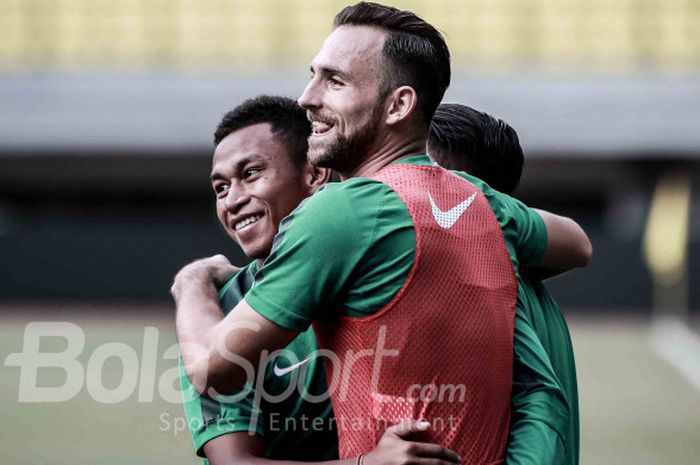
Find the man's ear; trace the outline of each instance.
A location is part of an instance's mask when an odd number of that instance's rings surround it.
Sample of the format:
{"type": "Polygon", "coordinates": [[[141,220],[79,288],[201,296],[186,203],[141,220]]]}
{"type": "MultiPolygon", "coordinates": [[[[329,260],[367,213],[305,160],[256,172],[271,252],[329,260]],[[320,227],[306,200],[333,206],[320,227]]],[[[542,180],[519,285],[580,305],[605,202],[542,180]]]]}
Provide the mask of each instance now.
{"type": "Polygon", "coordinates": [[[319,188],[325,184],[330,180],[331,174],[331,169],[327,168],[318,167],[311,164],[312,163],[307,163],[307,166],[305,176],[305,180],[309,188],[311,193],[313,193],[319,188]]]}
{"type": "Polygon", "coordinates": [[[386,125],[394,125],[406,120],[414,113],[417,105],[417,95],[415,89],[409,86],[401,86],[393,91],[388,98],[388,106],[386,120],[386,125]]]}

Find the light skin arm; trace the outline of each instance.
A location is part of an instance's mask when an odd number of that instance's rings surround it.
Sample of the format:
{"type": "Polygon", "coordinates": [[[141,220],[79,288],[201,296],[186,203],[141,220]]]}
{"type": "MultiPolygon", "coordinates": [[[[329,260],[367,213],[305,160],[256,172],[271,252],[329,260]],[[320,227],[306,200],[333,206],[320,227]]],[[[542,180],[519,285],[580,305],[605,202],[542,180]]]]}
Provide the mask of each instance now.
{"type": "Polygon", "coordinates": [[[212,257],[196,261],[182,269],[177,275],[171,289],[176,305],[176,330],[182,357],[187,374],[198,391],[210,395],[235,391],[254,376],[263,351],[273,351],[284,347],[294,339],[298,333],[278,326],[255,311],[243,299],[225,318],[219,305],[217,285],[232,276],[236,270],[223,255],[212,257]]]}
{"type": "Polygon", "coordinates": [[[547,247],[545,253],[529,273],[531,276],[541,279],[561,274],[575,268],[584,267],[589,263],[592,255],[592,245],[584,230],[572,219],[545,211],[534,209],[542,219],[547,229],[547,247]]]}
{"type": "MultiPolygon", "coordinates": [[[[430,423],[408,420],[388,428],[374,450],[366,454],[362,462],[366,465],[448,465],[461,463],[459,456],[454,452],[440,445],[410,441],[410,435],[425,431],[430,427],[430,423]]],[[[222,435],[211,440],[204,445],[204,451],[211,465],[228,465],[232,464],[245,465],[309,465],[305,462],[265,459],[264,454],[264,446],[263,439],[257,435],[252,436],[245,432],[222,435]]],[[[358,461],[357,457],[347,459],[318,462],[313,462],[318,465],[356,465],[358,461]]]]}

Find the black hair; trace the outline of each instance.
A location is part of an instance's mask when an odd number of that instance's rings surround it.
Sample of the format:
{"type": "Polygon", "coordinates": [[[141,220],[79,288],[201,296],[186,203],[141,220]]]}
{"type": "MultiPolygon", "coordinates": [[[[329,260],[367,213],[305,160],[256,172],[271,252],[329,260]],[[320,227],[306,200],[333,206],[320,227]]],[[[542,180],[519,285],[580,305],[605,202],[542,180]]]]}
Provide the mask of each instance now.
{"type": "Polygon", "coordinates": [[[442,35],[437,29],[410,11],[404,11],[391,7],[370,2],[361,2],[345,8],[335,16],[334,27],[346,25],[356,25],[373,26],[386,30],[388,34],[383,49],[383,55],[389,64],[383,76],[383,94],[403,85],[411,86],[418,94],[418,107],[427,125],[450,83],[450,53],[442,35]]]}
{"type": "Polygon", "coordinates": [[[225,137],[238,130],[258,123],[269,123],[272,129],[272,133],[277,137],[287,146],[288,152],[296,165],[300,166],[307,161],[308,139],[311,133],[311,125],[306,116],[306,112],[299,106],[295,100],[286,97],[261,95],[245,101],[224,115],[214,134],[214,145],[217,146],[225,137]]]}
{"type": "Polygon", "coordinates": [[[498,191],[511,195],[518,186],[524,163],[524,157],[517,133],[514,129],[502,120],[464,105],[454,104],[442,104],[437,109],[432,119],[428,141],[429,156],[440,165],[446,168],[466,172],[481,179],[498,191]]]}

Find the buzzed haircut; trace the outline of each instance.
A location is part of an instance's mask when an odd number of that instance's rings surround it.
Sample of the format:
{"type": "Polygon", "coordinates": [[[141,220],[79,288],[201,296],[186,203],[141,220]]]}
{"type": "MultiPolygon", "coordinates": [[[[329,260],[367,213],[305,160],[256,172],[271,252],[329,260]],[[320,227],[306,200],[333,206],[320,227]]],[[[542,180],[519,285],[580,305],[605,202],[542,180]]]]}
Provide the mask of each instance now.
{"type": "Polygon", "coordinates": [[[237,130],[260,123],[270,123],[273,133],[283,143],[287,146],[287,150],[296,166],[301,166],[307,161],[308,139],[311,134],[311,125],[306,116],[305,110],[300,107],[295,100],[286,97],[262,95],[246,100],[224,115],[214,134],[214,143],[215,147],[226,137],[237,130]]]}
{"type": "Polygon", "coordinates": [[[361,2],[345,8],[336,15],[334,22],[334,28],[346,25],[365,26],[373,26],[387,31],[388,35],[383,48],[383,56],[389,66],[385,67],[382,79],[382,97],[386,96],[390,91],[404,85],[408,85],[416,91],[418,98],[418,108],[427,125],[450,83],[451,70],[449,50],[441,33],[434,27],[410,11],[403,11],[392,7],[370,2],[361,2]]]}
{"type": "Polygon", "coordinates": [[[440,165],[446,168],[466,172],[481,179],[498,191],[512,195],[519,183],[524,163],[524,157],[517,133],[513,128],[502,120],[464,105],[454,104],[442,104],[437,109],[433,117],[428,138],[428,148],[429,156],[440,165]]]}

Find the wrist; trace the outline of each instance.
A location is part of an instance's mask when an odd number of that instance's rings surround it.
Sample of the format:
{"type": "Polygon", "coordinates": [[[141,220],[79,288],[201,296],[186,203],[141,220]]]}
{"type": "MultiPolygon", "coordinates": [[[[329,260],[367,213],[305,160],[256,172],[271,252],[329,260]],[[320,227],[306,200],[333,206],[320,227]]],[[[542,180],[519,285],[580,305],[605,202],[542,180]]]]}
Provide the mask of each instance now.
{"type": "Polygon", "coordinates": [[[200,272],[195,272],[191,273],[187,273],[177,276],[171,290],[171,292],[176,302],[180,300],[185,296],[193,294],[204,294],[208,296],[217,296],[217,290],[213,280],[208,274],[200,272]]]}

